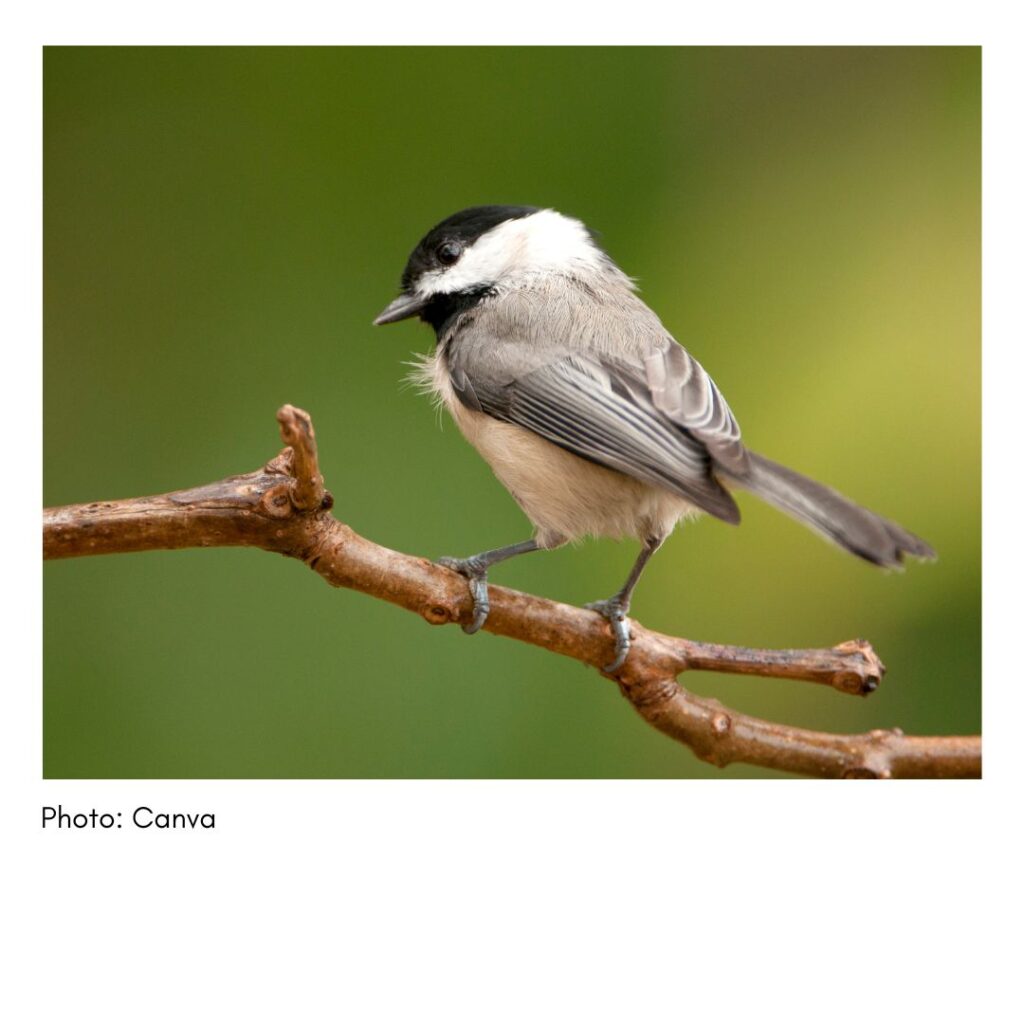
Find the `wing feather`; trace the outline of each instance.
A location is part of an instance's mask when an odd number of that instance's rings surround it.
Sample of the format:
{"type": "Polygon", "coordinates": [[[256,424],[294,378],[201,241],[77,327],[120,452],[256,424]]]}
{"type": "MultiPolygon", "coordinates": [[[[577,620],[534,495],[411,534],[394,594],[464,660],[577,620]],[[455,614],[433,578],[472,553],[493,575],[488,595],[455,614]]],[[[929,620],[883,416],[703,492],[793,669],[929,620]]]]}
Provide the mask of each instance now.
{"type": "Polygon", "coordinates": [[[735,423],[713,384],[695,361],[673,364],[667,359],[653,367],[661,391],[647,382],[641,366],[615,363],[561,350],[560,357],[517,375],[496,373],[489,361],[473,357],[480,347],[460,347],[446,353],[453,387],[462,403],[503,421],[517,424],[588,460],[671,491],[727,522],[739,522],[739,511],[730,494],[712,474],[714,460],[705,433],[714,445],[730,443],[735,423]]]}
{"type": "Polygon", "coordinates": [[[747,453],[742,441],[739,426],[721,393],[709,375],[685,349],[667,337],[665,343],[647,356],[644,361],[646,381],[654,407],[671,420],[687,430],[704,444],[714,461],[732,474],[743,475],[750,469],[747,453]]]}

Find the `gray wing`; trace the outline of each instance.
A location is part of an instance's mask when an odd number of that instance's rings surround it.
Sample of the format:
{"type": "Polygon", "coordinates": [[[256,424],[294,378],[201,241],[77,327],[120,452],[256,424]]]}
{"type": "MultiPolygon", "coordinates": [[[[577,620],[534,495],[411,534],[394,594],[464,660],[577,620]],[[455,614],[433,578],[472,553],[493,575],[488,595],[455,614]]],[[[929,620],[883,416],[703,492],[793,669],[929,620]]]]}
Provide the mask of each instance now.
{"type": "Polygon", "coordinates": [[[645,379],[651,402],[658,411],[699,440],[705,447],[715,463],[732,475],[741,477],[749,471],[748,453],[742,442],[739,427],[723,396],[709,375],[683,347],[666,337],[662,344],[644,358],[645,379]]]}
{"type": "Polygon", "coordinates": [[[676,343],[666,338],[667,344],[652,351],[641,364],[554,349],[548,352],[549,360],[539,365],[532,351],[519,363],[527,372],[514,373],[516,361],[505,342],[501,360],[481,357],[481,345],[457,346],[446,353],[453,386],[459,399],[469,407],[530,430],[578,456],[671,491],[725,521],[739,522],[739,511],[731,496],[712,474],[717,461],[727,468],[746,459],[736,423],[718,390],[703,369],[676,343]]]}

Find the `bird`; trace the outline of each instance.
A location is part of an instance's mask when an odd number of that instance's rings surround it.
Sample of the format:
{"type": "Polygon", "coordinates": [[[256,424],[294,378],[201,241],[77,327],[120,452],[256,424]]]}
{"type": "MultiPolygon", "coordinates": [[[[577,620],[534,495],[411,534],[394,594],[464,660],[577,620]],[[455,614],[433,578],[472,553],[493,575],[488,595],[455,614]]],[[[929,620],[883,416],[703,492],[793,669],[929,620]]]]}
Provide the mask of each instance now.
{"type": "Polygon", "coordinates": [[[545,207],[486,204],[461,210],[435,225],[414,248],[401,275],[400,293],[372,322],[379,326],[417,317],[435,331],[435,345],[414,370],[415,380],[441,403],[533,524],[532,538],[465,557],[436,560],[467,579],[473,602],[472,620],[462,627],[469,634],[481,629],[489,613],[488,571],[511,557],[593,537],[631,537],[640,540],[641,550],[624,584],[609,598],[585,605],[607,619],[614,643],[614,658],[602,671],[615,674],[626,662],[631,644],[628,615],[634,590],[647,564],[680,521],[703,513],[734,526],[741,518],[732,490],[749,491],[858,557],[883,568],[900,567],[905,556],[926,560],[936,557],[930,545],[895,522],[863,508],[836,491],[747,448],[734,415],[715,382],[638,295],[635,282],[619,268],[583,221],[545,207]]]}

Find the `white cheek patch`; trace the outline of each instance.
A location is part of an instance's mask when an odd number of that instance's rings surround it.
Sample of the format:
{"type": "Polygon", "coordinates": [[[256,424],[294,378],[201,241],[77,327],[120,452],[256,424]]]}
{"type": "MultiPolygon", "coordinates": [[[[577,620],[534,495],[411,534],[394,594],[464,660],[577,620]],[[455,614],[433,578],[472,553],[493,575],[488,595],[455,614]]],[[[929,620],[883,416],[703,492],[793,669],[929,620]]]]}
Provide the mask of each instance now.
{"type": "Polygon", "coordinates": [[[482,236],[465,251],[457,263],[448,269],[431,271],[423,275],[415,287],[419,295],[447,294],[493,286],[513,286],[537,274],[554,272],[595,271],[602,267],[605,257],[594,244],[582,223],[551,210],[544,210],[526,217],[504,222],[482,236]]]}

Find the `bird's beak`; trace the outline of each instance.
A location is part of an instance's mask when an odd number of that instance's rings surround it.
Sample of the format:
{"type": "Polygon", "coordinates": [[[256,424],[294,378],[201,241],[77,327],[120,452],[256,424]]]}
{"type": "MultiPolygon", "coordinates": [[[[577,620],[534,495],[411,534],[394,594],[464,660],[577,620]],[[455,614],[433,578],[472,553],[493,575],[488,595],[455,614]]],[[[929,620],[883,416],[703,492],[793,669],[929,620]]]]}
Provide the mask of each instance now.
{"type": "Polygon", "coordinates": [[[415,316],[425,307],[427,300],[415,295],[402,294],[388,305],[376,318],[373,322],[375,326],[397,322],[415,316]]]}

